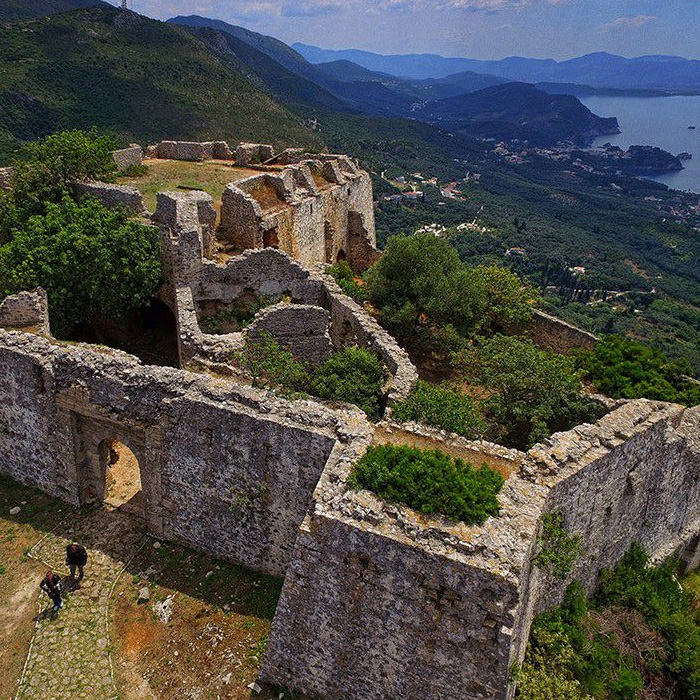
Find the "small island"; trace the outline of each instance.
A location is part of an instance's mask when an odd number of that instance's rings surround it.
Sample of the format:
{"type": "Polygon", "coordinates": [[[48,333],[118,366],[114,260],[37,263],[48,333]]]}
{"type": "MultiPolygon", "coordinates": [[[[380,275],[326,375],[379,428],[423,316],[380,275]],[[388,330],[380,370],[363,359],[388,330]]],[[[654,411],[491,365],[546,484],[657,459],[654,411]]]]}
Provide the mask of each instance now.
{"type": "Polygon", "coordinates": [[[681,161],[687,161],[692,159],[692,154],[688,152],[682,152],[678,154],[677,158],[681,161]]]}

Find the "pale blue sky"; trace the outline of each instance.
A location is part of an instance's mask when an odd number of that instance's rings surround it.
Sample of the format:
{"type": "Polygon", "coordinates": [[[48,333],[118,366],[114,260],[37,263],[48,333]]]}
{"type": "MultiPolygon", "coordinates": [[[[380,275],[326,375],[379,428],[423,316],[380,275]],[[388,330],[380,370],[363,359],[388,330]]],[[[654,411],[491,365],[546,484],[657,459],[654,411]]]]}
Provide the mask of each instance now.
{"type": "Polygon", "coordinates": [[[700,0],[284,0],[277,2],[270,0],[128,0],[135,11],[161,19],[180,14],[198,14],[223,20],[278,37],[288,43],[299,41],[329,48],[358,48],[385,53],[429,52],[477,58],[497,58],[513,55],[540,57],[567,58],[596,51],[605,51],[630,56],[661,53],[700,58],[700,0]]]}

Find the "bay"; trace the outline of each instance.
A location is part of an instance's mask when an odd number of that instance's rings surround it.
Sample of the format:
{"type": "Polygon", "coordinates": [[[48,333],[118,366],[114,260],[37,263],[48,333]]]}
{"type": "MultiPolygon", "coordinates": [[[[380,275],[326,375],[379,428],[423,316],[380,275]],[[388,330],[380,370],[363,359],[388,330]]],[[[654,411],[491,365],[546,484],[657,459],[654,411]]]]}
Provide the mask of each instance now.
{"type": "Polygon", "coordinates": [[[614,136],[607,136],[597,139],[594,145],[601,145],[608,142],[625,149],[632,145],[646,145],[659,147],[675,155],[685,151],[692,154],[692,160],[683,161],[684,171],[649,177],[673,188],[700,193],[700,96],[683,96],[644,98],[632,97],[596,97],[583,98],[581,101],[598,116],[617,117],[622,134],[614,136]],[[694,131],[688,126],[698,126],[694,131]]]}

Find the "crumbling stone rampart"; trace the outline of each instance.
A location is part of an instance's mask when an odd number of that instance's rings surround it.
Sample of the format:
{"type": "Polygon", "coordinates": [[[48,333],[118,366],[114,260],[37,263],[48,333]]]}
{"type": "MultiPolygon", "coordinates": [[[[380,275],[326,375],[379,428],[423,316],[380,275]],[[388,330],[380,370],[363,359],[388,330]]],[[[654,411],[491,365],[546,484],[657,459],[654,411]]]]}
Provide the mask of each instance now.
{"type": "Polygon", "coordinates": [[[105,206],[110,207],[122,206],[132,210],[136,213],[141,214],[146,212],[141,192],[133,187],[101,182],[85,182],[75,185],[75,191],[77,196],[82,197],[93,197],[101,201],[105,206]]]}
{"type": "Polygon", "coordinates": [[[76,504],[103,498],[108,457],[102,446],[104,440],[117,439],[128,445],[139,459],[145,504],[145,515],[151,532],[242,562],[256,570],[282,576],[288,567],[296,534],[320,475],[331,454],[343,453],[357,439],[364,440],[369,427],[359,411],[336,412],[311,402],[288,402],[252,389],[169,368],[144,367],[135,359],[118,352],[108,354],[48,341],[37,336],[0,330],[0,471],[76,504]]]}
{"type": "Polygon", "coordinates": [[[46,292],[41,288],[37,288],[31,291],[21,292],[16,295],[6,297],[0,304],[0,328],[11,328],[21,330],[26,330],[42,334],[50,333],[49,325],[48,302],[46,292]]]}
{"type": "Polygon", "coordinates": [[[593,349],[598,341],[597,336],[555,317],[538,310],[535,310],[526,333],[539,347],[549,348],[559,352],[565,353],[575,349],[593,349]]]}
{"type": "Polygon", "coordinates": [[[242,143],[237,146],[235,153],[235,159],[236,165],[245,166],[264,163],[274,157],[274,148],[270,145],[246,143],[242,143]]]}
{"type": "Polygon", "coordinates": [[[358,169],[348,158],[330,155],[320,160],[305,161],[276,172],[262,173],[228,185],[222,197],[221,220],[218,236],[240,250],[268,247],[279,248],[303,264],[309,265],[319,262],[333,263],[340,259],[347,260],[358,271],[364,270],[377,259],[371,180],[368,174],[358,169]]]}
{"type": "Polygon", "coordinates": [[[143,162],[143,150],[139,144],[132,144],[127,148],[117,150],[113,152],[112,156],[119,172],[123,172],[133,167],[141,166],[143,162]]]}
{"type": "Polygon", "coordinates": [[[351,464],[325,469],[314,497],[315,506],[302,526],[273,626],[262,670],[263,677],[325,700],[399,698],[414,700],[445,697],[506,699],[513,695],[508,669],[522,659],[533,614],[560,601],[568,582],[554,579],[534,565],[542,514],[555,510],[563,514],[568,530],[582,536],[583,549],[572,574],[591,589],[602,566],[615,564],[634,541],[640,541],[657,558],[688,548],[688,558],[695,556],[700,523],[700,410],[640,400],[625,403],[597,423],[554,436],[527,453],[519,470],[509,477],[499,497],[501,514],[477,528],[419,516],[406,507],[384,503],[367,491],[354,492],[345,485],[351,464]]]}
{"type": "Polygon", "coordinates": [[[145,153],[147,157],[154,158],[201,162],[206,160],[219,159],[229,160],[233,158],[233,154],[226,141],[206,142],[162,141],[158,144],[147,148],[145,153]]]}
{"type": "Polygon", "coordinates": [[[330,312],[318,306],[300,304],[280,303],[262,310],[243,334],[254,343],[264,337],[272,337],[284,348],[288,349],[297,359],[316,367],[330,357],[334,348],[329,334],[330,312]]]}

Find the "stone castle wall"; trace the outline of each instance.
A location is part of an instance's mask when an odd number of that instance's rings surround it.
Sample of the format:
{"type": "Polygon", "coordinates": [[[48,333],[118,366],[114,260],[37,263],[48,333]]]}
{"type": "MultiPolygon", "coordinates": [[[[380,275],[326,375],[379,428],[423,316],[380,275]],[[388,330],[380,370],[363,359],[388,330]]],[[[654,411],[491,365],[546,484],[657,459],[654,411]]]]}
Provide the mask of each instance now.
{"type": "Polygon", "coordinates": [[[224,384],[185,371],[142,366],[136,359],[118,352],[101,353],[90,349],[60,344],[32,335],[0,330],[0,472],[76,504],[104,498],[106,462],[101,456],[103,440],[116,439],[128,444],[139,460],[149,531],[237,561],[256,570],[282,576],[289,565],[297,530],[309,506],[317,482],[331,454],[341,453],[369,428],[358,411],[335,412],[310,402],[287,402],[236,384],[224,384]]]}
{"type": "Polygon", "coordinates": [[[499,498],[501,513],[478,528],[420,516],[406,508],[384,503],[366,491],[354,492],[343,486],[348,473],[342,466],[325,470],[314,497],[315,506],[304,522],[287,576],[263,664],[262,677],[325,700],[399,698],[407,700],[448,697],[505,699],[513,696],[508,670],[523,657],[533,615],[559,602],[569,581],[554,579],[534,565],[541,518],[548,511],[562,512],[568,529],[582,537],[583,548],[571,577],[580,578],[591,591],[601,567],[617,562],[634,541],[640,541],[657,559],[687,549],[689,562],[696,556],[700,517],[700,410],[639,400],[625,403],[596,423],[554,436],[526,454],[519,470],[508,478],[499,498]]]}
{"type": "Polygon", "coordinates": [[[117,150],[113,152],[112,156],[119,172],[124,172],[131,168],[141,166],[143,162],[143,150],[139,144],[132,144],[127,148],[117,150]]]}
{"type": "Polygon", "coordinates": [[[331,160],[304,161],[276,172],[262,173],[228,185],[223,195],[219,236],[241,250],[268,247],[277,247],[306,266],[320,262],[333,263],[340,259],[347,260],[357,270],[364,270],[377,259],[371,180],[368,174],[358,169],[351,161],[334,156],[331,160]]]}
{"type": "Polygon", "coordinates": [[[538,310],[535,310],[528,328],[524,332],[540,347],[552,349],[558,352],[566,353],[576,349],[585,349],[590,350],[594,348],[598,340],[597,336],[555,317],[538,310]]]}

